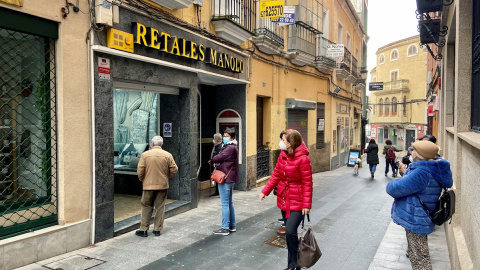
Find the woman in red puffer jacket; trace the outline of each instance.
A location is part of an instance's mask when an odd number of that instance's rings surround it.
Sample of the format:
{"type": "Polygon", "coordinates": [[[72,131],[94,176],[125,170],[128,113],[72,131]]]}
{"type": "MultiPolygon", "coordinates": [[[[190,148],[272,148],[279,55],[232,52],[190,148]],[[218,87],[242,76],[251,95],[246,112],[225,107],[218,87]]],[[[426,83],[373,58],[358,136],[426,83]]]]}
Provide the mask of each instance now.
{"type": "Polygon", "coordinates": [[[298,250],[298,238],[297,231],[304,214],[309,214],[311,208],[313,187],[312,180],[312,169],[309,157],[309,152],[303,140],[301,134],[296,130],[290,129],[285,131],[281,141],[279,145],[282,150],[273,173],[271,177],[259,196],[260,200],[262,200],[269,195],[272,190],[277,186],[277,206],[285,213],[286,221],[286,239],[288,250],[288,267],[284,270],[295,270],[301,268],[297,266],[298,250]]]}

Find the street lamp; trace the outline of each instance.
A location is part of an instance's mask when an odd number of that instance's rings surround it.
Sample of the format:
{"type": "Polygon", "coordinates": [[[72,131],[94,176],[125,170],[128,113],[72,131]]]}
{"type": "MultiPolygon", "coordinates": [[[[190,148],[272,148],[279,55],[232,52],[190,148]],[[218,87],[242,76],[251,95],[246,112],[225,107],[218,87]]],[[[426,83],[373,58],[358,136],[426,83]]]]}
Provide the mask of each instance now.
{"type": "Polygon", "coordinates": [[[361,79],[366,80],[367,78],[368,72],[367,67],[362,67],[360,72],[361,74],[361,79]]]}

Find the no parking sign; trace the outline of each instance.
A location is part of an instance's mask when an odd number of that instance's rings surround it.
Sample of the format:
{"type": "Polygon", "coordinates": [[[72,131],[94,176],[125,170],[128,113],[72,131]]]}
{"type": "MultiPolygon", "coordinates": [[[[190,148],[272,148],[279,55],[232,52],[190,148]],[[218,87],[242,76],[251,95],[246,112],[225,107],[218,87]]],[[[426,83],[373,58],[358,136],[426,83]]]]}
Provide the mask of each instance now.
{"type": "Polygon", "coordinates": [[[172,123],[164,123],[163,126],[163,137],[172,137],[172,123]]]}

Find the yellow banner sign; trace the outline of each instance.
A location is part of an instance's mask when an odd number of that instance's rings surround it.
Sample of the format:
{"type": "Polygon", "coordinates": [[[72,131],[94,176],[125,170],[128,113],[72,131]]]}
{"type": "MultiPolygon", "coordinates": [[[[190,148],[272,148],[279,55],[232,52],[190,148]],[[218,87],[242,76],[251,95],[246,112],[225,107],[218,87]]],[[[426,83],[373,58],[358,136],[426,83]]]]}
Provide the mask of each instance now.
{"type": "Polygon", "coordinates": [[[0,2],[5,2],[5,3],[14,5],[18,6],[23,7],[23,4],[24,0],[0,0],[0,2]]]}
{"type": "Polygon", "coordinates": [[[274,1],[276,0],[271,1],[265,0],[261,0],[260,3],[260,9],[259,7],[260,13],[260,18],[278,18],[283,16],[284,14],[284,1],[274,1]]]}

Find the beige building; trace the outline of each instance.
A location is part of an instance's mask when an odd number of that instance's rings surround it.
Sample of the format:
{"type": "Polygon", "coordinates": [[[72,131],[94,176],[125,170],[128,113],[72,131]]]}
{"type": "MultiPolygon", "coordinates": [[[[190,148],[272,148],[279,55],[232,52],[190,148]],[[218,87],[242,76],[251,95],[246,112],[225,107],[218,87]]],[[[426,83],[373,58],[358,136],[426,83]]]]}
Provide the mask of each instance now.
{"type": "Polygon", "coordinates": [[[386,45],[378,49],[376,53],[377,65],[370,73],[371,78],[369,103],[372,109],[370,125],[370,137],[375,140],[380,144],[384,144],[387,139],[392,141],[393,145],[400,149],[407,149],[416,139],[424,135],[427,122],[426,109],[427,108],[425,75],[427,72],[427,52],[419,47],[420,36],[413,36],[386,45]]]}
{"type": "MultiPolygon", "coordinates": [[[[432,49],[432,54],[440,61],[440,77],[437,98],[440,104],[438,120],[438,144],[441,149],[442,157],[450,161],[452,170],[456,197],[456,211],[451,224],[447,223],[445,225],[452,269],[480,269],[480,212],[478,208],[480,201],[479,191],[480,183],[479,173],[480,161],[480,71],[480,49],[480,5],[479,1],[467,0],[458,0],[447,6],[443,6],[442,10],[430,9],[429,11],[436,12],[441,11],[441,15],[437,18],[433,18],[433,23],[445,30],[444,26],[448,27],[445,37],[434,36],[441,46],[438,52],[432,49]]],[[[431,8],[430,1],[421,1],[420,10],[431,8]]],[[[430,37],[424,30],[423,35],[429,47],[434,48],[428,38],[430,37]]],[[[424,20],[418,23],[428,25],[428,21],[424,20]]]]}

